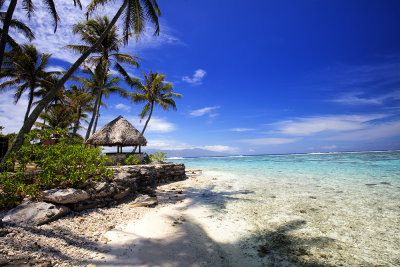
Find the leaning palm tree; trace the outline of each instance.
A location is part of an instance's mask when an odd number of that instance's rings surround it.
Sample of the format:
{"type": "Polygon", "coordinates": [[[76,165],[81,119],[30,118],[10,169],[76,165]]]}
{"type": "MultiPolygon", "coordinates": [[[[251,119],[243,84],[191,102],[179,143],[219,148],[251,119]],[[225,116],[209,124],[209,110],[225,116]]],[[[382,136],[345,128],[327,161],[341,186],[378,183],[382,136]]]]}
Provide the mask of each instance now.
{"type": "MultiPolygon", "coordinates": [[[[15,30],[20,33],[30,42],[35,38],[34,34],[30,28],[27,25],[20,21],[16,19],[11,19],[9,27],[15,30]]],[[[10,46],[13,50],[21,49],[19,44],[8,34],[7,38],[6,39],[6,44],[10,46]]],[[[6,17],[6,12],[0,12],[0,21],[3,25],[6,17]]],[[[0,29],[0,38],[2,35],[3,31],[4,30],[0,29]]]]}
{"type": "Polygon", "coordinates": [[[96,95],[96,99],[92,115],[92,119],[89,124],[85,138],[86,139],[90,136],[91,126],[94,122],[93,133],[94,133],[97,127],[98,119],[100,115],[100,107],[102,104],[102,100],[103,96],[107,97],[112,93],[117,93],[123,97],[127,97],[126,92],[123,88],[119,86],[120,81],[119,77],[115,77],[108,73],[105,77],[103,72],[104,70],[100,64],[93,70],[87,67],[82,71],[89,76],[87,77],[75,77],[74,79],[79,82],[83,84],[87,89],[91,91],[92,95],[96,95]]]}
{"type": "MultiPolygon", "coordinates": [[[[52,100],[58,91],[73,74],[91,53],[100,46],[101,43],[118,20],[125,10],[124,27],[123,29],[126,45],[131,31],[136,35],[136,39],[138,39],[139,35],[144,31],[146,22],[151,22],[155,27],[154,35],[158,35],[160,30],[159,25],[158,18],[161,14],[156,0],[123,0],[123,2],[116,13],[108,26],[95,44],[88,49],[77,59],[75,63],[71,65],[59,81],[41,101],[35,108],[24,123],[14,141],[7,152],[3,157],[0,164],[0,168],[7,160],[11,152],[17,151],[22,145],[24,141],[24,135],[30,131],[35,121],[43,110],[52,100]]],[[[104,5],[110,3],[110,0],[92,0],[87,11],[87,17],[100,5],[104,5]]],[[[10,3],[11,12],[7,12],[7,18],[11,19],[15,6],[12,8],[10,3]]],[[[0,54],[4,48],[0,46],[0,54]]]]}
{"type": "Polygon", "coordinates": [[[0,79],[3,78],[9,79],[0,84],[0,90],[10,89],[16,87],[16,91],[14,97],[16,103],[19,101],[23,93],[27,91],[29,92],[29,99],[27,109],[24,120],[25,121],[27,120],[34,98],[35,90],[41,86],[44,82],[53,72],[46,72],[45,68],[48,66],[49,59],[51,55],[43,53],[39,54],[35,46],[28,44],[21,45],[21,51],[15,50],[6,53],[6,60],[4,63],[5,67],[0,73],[0,79]]]}
{"type": "MultiPolygon", "coordinates": [[[[113,26],[106,37],[104,39],[101,44],[86,61],[90,64],[96,66],[96,69],[100,68],[99,74],[103,74],[103,78],[99,79],[100,83],[98,84],[99,88],[97,91],[97,96],[93,115],[88,127],[86,138],[87,139],[90,135],[94,121],[98,119],[102,93],[104,85],[103,82],[108,74],[111,64],[122,66],[118,63],[126,63],[134,66],[139,67],[137,61],[139,58],[135,56],[127,54],[123,54],[119,52],[125,38],[119,38],[117,31],[118,31],[118,26],[113,26]]],[[[110,22],[107,16],[101,17],[99,16],[94,19],[90,19],[86,21],[75,24],[73,28],[73,32],[80,35],[81,39],[86,45],[69,45],[65,47],[77,53],[83,53],[99,39],[110,23],[110,22]]],[[[95,132],[97,123],[94,124],[93,132],[95,132]]]]}
{"type": "MultiPolygon", "coordinates": [[[[171,83],[165,83],[165,74],[153,73],[151,70],[147,76],[144,72],[143,74],[144,78],[144,84],[139,79],[131,77],[121,68],[118,68],[118,70],[123,77],[125,82],[132,88],[137,90],[139,92],[128,93],[131,97],[132,102],[139,103],[146,103],[139,115],[141,119],[147,116],[147,119],[142,130],[141,134],[143,135],[150,120],[153,112],[154,105],[160,106],[164,110],[168,110],[171,108],[176,110],[176,105],[174,97],[179,98],[183,95],[176,93],[172,92],[173,86],[171,83]]],[[[136,146],[133,151],[135,153],[136,146]]]]}
{"type": "MultiPolygon", "coordinates": [[[[15,10],[17,4],[17,0],[11,0],[3,19],[3,25],[2,34],[0,42],[0,70],[2,67],[3,59],[6,45],[7,41],[9,35],[8,34],[10,26],[12,27],[12,23],[13,19],[12,17],[15,10]]],[[[56,32],[57,26],[58,21],[60,20],[57,13],[55,5],[53,0],[43,0],[44,4],[46,5],[49,12],[53,19],[54,23],[54,32],[56,32]]],[[[35,10],[32,0],[22,0],[22,7],[27,13],[28,18],[30,19],[32,14],[35,10]]],[[[82,10],[82,6],[80,0],[74,0],[74,4],[76,7],[77,3],[82,10]]],[[[0,3],[0,7],[1,9],[5,1],[1,0],[0,3]]]]}

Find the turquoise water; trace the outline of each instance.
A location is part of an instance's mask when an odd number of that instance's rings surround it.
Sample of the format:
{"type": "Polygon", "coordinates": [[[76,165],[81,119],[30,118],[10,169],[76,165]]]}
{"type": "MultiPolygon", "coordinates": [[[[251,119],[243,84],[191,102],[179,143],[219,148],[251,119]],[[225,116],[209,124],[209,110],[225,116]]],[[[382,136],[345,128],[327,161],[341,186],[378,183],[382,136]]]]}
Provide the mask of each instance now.
{"type": "MultiPolygon", "coordinates": [[[[189,187],[188,191],[199,192],[196,204],[211,209],[208,225],[217,228],[212,230],[230,237],[240,249],[249,248],[244,255],[238,255],[234,261],[249,257],[254,261],[250,265],[246,261],[232,266],[270,266],[272,261],[274,266],[325,266],[400,266],[400,151],[376,152],[280,155],[170,159],[170,161],[184,163],[187,170],[203,170],[203,175],[191,177],[201,186],[189,187]],[[266,254],[260,258],[257,253],[258,246],[264,246],[266,254]],[[307,251],[303,256],[299,251],[307,251]]],[[[231,253],[230,257],[235,258],[235,253],[231,253]]]]}
{"type": "Polygon", "coordinates": [[[400,186],[400,151],[388,151],[386,152],[368,152],[346,153],[310,154],[274,155],[231,157],[197,158],[175,159],[171,161],[184,163],[187,170],[194,169],[229,173],[237,175],[245,179],[264,181],[273,180],[277,179],[301,183],[302,182],[308,182],[312,179],[317,179],[321,182],[329,183],[333,181],[339,181],[345,184],[350,183],[389,183],[395,186],[400,186]]]}

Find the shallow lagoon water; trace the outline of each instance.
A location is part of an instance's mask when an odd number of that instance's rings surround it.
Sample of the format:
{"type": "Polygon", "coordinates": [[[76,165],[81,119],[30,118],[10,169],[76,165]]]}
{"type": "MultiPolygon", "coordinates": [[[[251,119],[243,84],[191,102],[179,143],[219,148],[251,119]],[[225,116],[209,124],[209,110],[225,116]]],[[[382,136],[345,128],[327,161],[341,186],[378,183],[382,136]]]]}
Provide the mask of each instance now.
{"type": "Polygon", "coordinates": [[[310,265],[333,266],[400,266],[400,151],[378,152],[310,154],[204,158],[176,159],[172,161],[185,163],[187,169],[201,169],[211,183],[206,183],[199,189],[202,193],[198,204],[208,207],[212,212],[208,219],[208,231],[219,233],[223,238],[217,240],[225,250],[232,266],[239,266],[243,264],[258,266],[310,265]],[[242,255],[237,254],[237,247],[241,247],[242,255]]]}

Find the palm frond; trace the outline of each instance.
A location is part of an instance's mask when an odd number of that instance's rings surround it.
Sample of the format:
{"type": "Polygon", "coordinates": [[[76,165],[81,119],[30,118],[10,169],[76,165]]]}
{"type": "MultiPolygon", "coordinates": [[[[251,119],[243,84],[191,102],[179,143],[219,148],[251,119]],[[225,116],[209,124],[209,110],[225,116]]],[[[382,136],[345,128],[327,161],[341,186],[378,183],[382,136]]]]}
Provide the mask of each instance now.
{"type": "MultiPolygon", "coordinates": [[[[58,24],[58,22],[60,19],[57,13],[54,2],[53,0],[42,0],[45,4],[46,5],[49,12],[52,16],[53,18],[54,28],[54,32],[56,32],[58,24]]],[[[74,2],[75,4],[75,1],[74,2]]]]}
{"type": "Polygon", "coordinates": [[[32,41],[35,37],[33,31],[24,23],[16,19],[12,19],[10,22],[10,27],[16,30],[24,35],[27,40],[32,41]]]}

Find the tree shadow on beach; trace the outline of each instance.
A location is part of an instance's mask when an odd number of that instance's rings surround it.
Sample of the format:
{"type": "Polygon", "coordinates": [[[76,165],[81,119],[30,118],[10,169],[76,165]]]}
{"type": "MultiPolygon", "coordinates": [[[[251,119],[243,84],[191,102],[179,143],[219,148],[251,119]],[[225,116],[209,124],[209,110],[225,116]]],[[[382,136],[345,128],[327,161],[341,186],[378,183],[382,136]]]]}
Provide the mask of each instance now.
{"type": "Polygon", "coordinates": [[[85,263],[94,263],[100,266],[224,266],[292,266],[325,267],[334,266],[329,264],[327,260],[311,253],[310,248],[321,248],[333,244],[334,240],[322,237],[318,238],[304,238],[300,236],[294,236],[291,232],[305,226],[306,221],[292,221],[281,225],[273,231],[262,231],[256,234],[251,234],[233,243],[216,242],[208,233],[194,218],[187,218],[182,222],[171,216],[162,217],[170,223],[178,222],[174,227],[177,231],[158,238],[152,238],[116,229],[112,231],[114,236],[113,241],[104,247],[107,252],[107,258],[103,260],[98,258],[85,263]]]}
{"type": "Polygon", "coordinates": [[[295,220],[282,225],[274,230],[264,230],[252,236],[249,240],[257,240],[260,244],[257,248],[258,256],[264,258],[274,266],[279,266],[278,261],[284,257],[288,261],[297,266],[318,267],[335,266],[327,263],[324,254],[314,255],[311,250],[314,248],[319,249],[335,244],[335,240],[327,237],[305,238],[293,235],[291,232],[297,230],[306,225],[306,221],[302,220],[295,220]]]}
{"type": "Polygon", "coordinates": [[[244,195],[253,194],[255,191],[247,190],[220,191],[215,189],[216,185],[211,185],[201,188],[189,187],[184,189],[192,200],[188,207],[196,205],[201,204],[209,206],[214,209],[226,209],[226,204],[230,201],[245,201],[254,202],[257,200],[246,198],[238,195],[244,195]]]}

